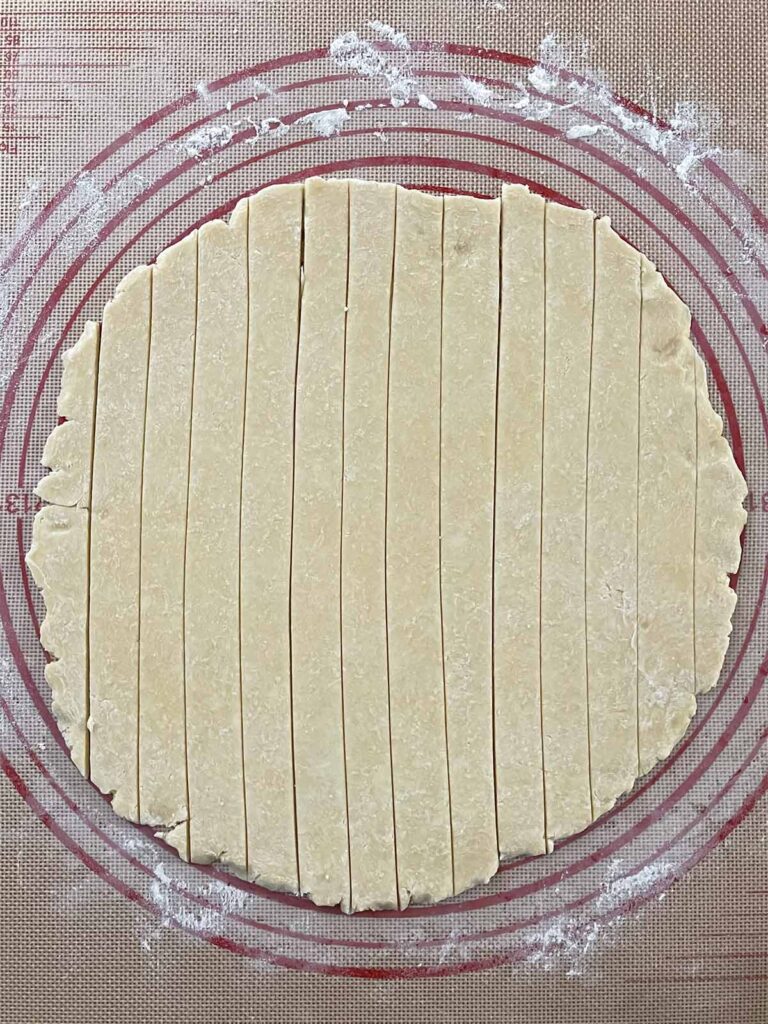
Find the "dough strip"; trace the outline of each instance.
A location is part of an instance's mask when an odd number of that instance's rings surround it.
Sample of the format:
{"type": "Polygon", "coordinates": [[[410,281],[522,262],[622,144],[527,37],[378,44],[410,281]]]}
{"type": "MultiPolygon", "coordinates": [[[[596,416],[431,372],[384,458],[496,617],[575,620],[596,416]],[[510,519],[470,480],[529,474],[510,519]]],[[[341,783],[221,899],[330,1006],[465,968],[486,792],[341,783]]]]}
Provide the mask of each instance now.
{"type": "Polygon", "coordinates": [[[51,655],[43,670],[52,693],[52,708],[75,763],[85,776],[90,777],[88,724],[90,713],[89,672],[90,518],[91,488],[100,327],[89,320],[76,344],[62,356],[63,372],[56,413],[65,420],[54,428],[44,448],[41,464],[50,468],[52,472],[41,479],[34,491],[53,505],[43,507],[35,516],[27,564],[44,597],[46,613],[40,627],[41,643],[51,655]],[[78,627],[73,628],[73,614],[79,617],[78,627]]]}
{"type": "Polygon", "coordinates": [[[153,269],[151,331],[144,438],[141,528],[139,626],[139,791],[142,819],[147,824],[179,827],[179,836],[171,840],[187,858],[188,791],[184,697],[184,565],[192,388],[197,302],[197,236],[195,232],[161,254],[153,269]]]}
{"type": "Polygon", "coordinates": [[[342,647],[352,910],[397,908],[397,880],[394,837],[385,582],[387,411],[387,373],[394,247],[396,186],[387,184],[353,181],[350,185],[350,236],[344,388],[344,461],[342,507],[342,647]]]}
{"type": "Polygon", "coordinates": [[[697,442],[696,520],[694,539],[694,613],[696,692],[706,692],[716,684],[731,634],[731,617],[736,604],[736,591],[731,587],[728,574],[737,571],[741,556],[740,533],[747,518],[742,503],[747,493],[747,486],[722,431],[722,421],[709,402],[705,364],[696,351],[694,357],[696,382],[697,442]]]}
{"type": "Polygon", "coordinates": [[[241,574],[241,666],[243,691],[244,757],[250,874],[268,887],[298,892],[292,732],[290,634],[290,565],[293,471],[293,426],[300,297],[303,190],[302,184],[270,186],[249,199],[249,344],[242,481],[240,570],[241,574]]]}
{"type": "Polygon", "coordinates": [[[601,815],[635,782],[637,762],[637,602],[637,456],[638,434],[637,407],[641,291],[639,253],[617,236],[606,218],[595,221],[595,279],[587,467],[585,607],[588,665],[588,697],[593,817],[601,815]]]}
{"type": "Polygon", "coordinates": [[[448,712],[448,699],[446,679],[445,634],[445,622],[442,565],[443,523],[443,462],[442,458],[443,442],[443,388],[444,384],[443,361],[443,320],[442,313],[445,290],[445,198],[442,202],[441,237],[441,248],[440,325],[438,437],[438,573],[440,632],[441,669],[443,696],[443,724],[445,739],[447,778],[447,799],[450,834],[451,866],[451,882],[452,892],[456,894],[456,849],[454,829],[451,781],[448,712]]]}
{"type": "Polygon", "coordinates": [[[542,749],[540,645],[540,599],[541,505],[545,318],[544,199],[518,184],[503,187],[501,219],[501,287],[499,329],[499,360],[497,402],[494,581],[494,638],[495,752],[500,858],[544,852],[546,835],[542,749]]]}
{"type": "Polygon", "coordinates": [[[493,744],[492,600],[493,584],[494,456],[499,294],[500,202],[453,195],[444,199],[444,242],[441,361],[441,566],[448,762],[451,799],[455,893],[489,879],[498,866],[493,744]]]}
{"type": "Polygon", "coordinates": [[[453,893],[452,855],[442,660],[439,580],[440,362],[440,334],[442,291],[442,199],[398,188],[391,332],[388,443],[387,546],[387,602],[391,703],[391,736],[394,782],[400,906],[444,898],[453,893]]]}
{"type": "Polygon", "coordinates": [[[302,889],[319,905],[349,904],[348,838],[341,679],[340,598],[342,396],[348,235],[348,183],[335,180],[310,179],[305,183],[304,246],[304,281],[298,358],[292,580],[293,701],[299,865],[302,889]]]}
{"type": "Polygon", "coordinates": [[[112,793],[114,811],[134,820],[139,818],[138,770],[139,582],[140,571],[141,487],[147,375],[150,335],[151,267],[137,267],[118,285],[115,297],[105,308],[102,326],[92,485],[90,648],[91,684],[91,778],[103,792],[112,793]]]}
{"type": "Polygon", "coordinates": [[[239,871],[247,871],[245,812],[242,773],[239,625],[239,545],[241,448],[247,336],[247,202],[238,203],[229,223],[211,221],[198,231],[198,277],[197,332],[191,428],[191,455],[186,560],[185,641],[190,808],[190,857],[204,863],[220,861],[239,871]]]}
{"type": "MultiPolygon", "coordinates": [[[[90,410],[91,420],[89,434],[89,447],[87,459],[87,512],[86,535],[86,594],[84,632],[85,660],[85,699],[83,771],[87,780],[91,779],[90,728],[91,704],[90,632],[91,598],[91,538],[92,516],[92,487],[98,388],[101,324],[90,324],[95,334],[95,352],[90,410]]],[[[48,678],[48,670],[46,665],[46,678],[48,678]]]]}
{"type": "Polygon", "coordinates": [[[592,315],[594,232],[593,213],[548,203],[545,218],[547,273],[543,481],[541,613],[542,703],[548,840],[580,832],[591,820],[591,806],[586,679],[586,638],[584,626],[584,578],[587,412],[592,315]]]}
{"type": "Polygon", "coordinates": [[[640,438],[639,583],[639,706],[641,775],[667,756],[696,710],[694,663],[693,613],[693,545],[696,491],[696,425],[694,352],[690,339],[690,312],[644,256],[642,260],[643,313],[640,438]],[[653,591],[645,580],[653,580],[653,591]]]}

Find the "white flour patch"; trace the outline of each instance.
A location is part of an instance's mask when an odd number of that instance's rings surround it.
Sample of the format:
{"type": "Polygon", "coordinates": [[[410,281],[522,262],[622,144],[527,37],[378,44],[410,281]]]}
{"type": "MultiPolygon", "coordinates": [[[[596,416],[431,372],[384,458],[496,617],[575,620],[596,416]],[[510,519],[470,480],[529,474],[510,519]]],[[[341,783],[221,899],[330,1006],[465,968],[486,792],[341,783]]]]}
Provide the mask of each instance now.
{"type": "Polygon", "coordinates": [[[391,43],[395,48],[403,50],[410,50],[411,46],[407,36],[401,31],[396,30],[391,26],[378,20],[368,22],[369,27],[381,38],[391,43]]]}
{"type": "Polygon", "coordinates": [[[21,214],[26,213],[28,217],[38,210],[41,205],[41,193],[42,183],[39,178],[31,177],[27,178],[18,203],[18,209],[21,214]]]}
{"type": "Polygon", "coordinates": [[[419,107],[429,110],[437,110],[437,105],[430,97],[423,93],[418,94],[418,103],[419,107]]]}
{"type": "Polygon", "coordinates": [[[206,102],[210,100],[210,92],[208,86],[206,82],[200,79],[196,85],[196,91],[201,99],[206,102]]]}
{"type": "Polygon", "coordinates": [[[346,122],[350,120],[350,114],[344,106],[331,110],[312,113],[298,119],[297,124],[308,124],[320,136],[329,138],[339,133],[346,122]]]}
{"type": "Polygon", "coordinates": [[[85,248],[94,246],[110,220],[132,200],[148,187],[147,178],[137,172],[132,172],[119,180],[110,190],[105,189],[95,171],[81,172],[76,182],[67,212],[74,220],[73,226],[62,242],[62,246],[68,254],[73,255],[85,248]]]}
{"type": "Polygon", "coordinates": [[[154,866],[154,877],[149,887],[149,898],[160,913],[161,925],[165,927],[177,925],[192,931],[209,934],[219,931],[224,918],[229,915],[243,911],[246,903],[246,893],[236,887],[217,880],[212,880],[197,886],[194,891],[200,902],[195,904],[188,899],[184,882],[173,877],[161,862],[154,866]]]}
{"type": "Polygon", "coordinates": [[[597,922],[579,922],[564,917],[557,918],[541,930],[526,936],[525,945],[530,950],[526,958],[529,963],[536,964],[547,970],[564,961],[568,964],[568,975],[578,975],[583,972],[587,958],[595,952],[603,931],[602,926],[597,922]]]}
{"type": "Polygon", "coordinates": [[[676,875],[676,867],[673,863],[665,861],[654,862],[635,872],[627,875],[618,875],[622,861],[613,861],[609,868],[609,879],[605,882],[604,890],[596,901],[597,910],[603,911],[615,908],[631,900],[642,897],[646,898],[658,888],[663,890],[657,894],[659,900],[664,898],[666,889],[676,875]]]}
{"type": "Polygon", "coordinates": [[[597,134],[600,130],[600,126],[596,125],[584,124],[586,125],[573,125],[566,130],[566,137],[570,139],[577,139],[591,137],[597,134]]]}
{"type": "Polygon", "coordinates": [[[256,121],[247,116],[241,123],[245,127],[246,125],[252,129],[253,135],[244,140],[249,144],[253,144],[265,136],[286,134],[290,131],[291,126],[284,123],[279,117],[271,117],[256,121]]]}
{"type": "Polygon", "coordinates": [[[483,83],[468,77],[462,76],[459,81],[463,93],[474,103],[483,106],[491,106],[495,98],[492,90],[483,83]]]}
{"type": "Polygon", "coordinates": [[[557,82],[557,78],[543,67],[537,64],[529,73],[527,77],[528,81],[533,88],[543,93],[548,93],[553,89],[557,82]]]}
{"type": "Polygon", "coordinates": [[[525,103],[523,117],[537,120],[564,117],[563,131],[567,139],[584,138],[602,133],[608,141],[612,138],[624,159],[632,158],[629,148],[631,142],[639,143],[665,158],[670,167],[686,188],[695,191],[695,178],[703,162],[719,156],[722,152],[710,143],[711,130],[718,120],[709,109],[689,101],[676,102],[667,126],[631,112],[621,103],[602,72],[589,66],[589,45],[582,39],[571,41],[552,31],[539,44],[538,63],[527,73],[527,84],[542,95],[567,99],[566,103],[553,103],[546,107],[525,103]],[[591,114],[595,121],[584,121],[584,113],[591,114]],[[621,138],[619,130],[630,138],[621,138]]]}
{"type": "MultiPolygon", "coordinates": [[[[393,107],[400,107],[406,104],[416,92],[415,82],[411,74],[410,43],[406,51],[402,46],[393,52],[384,52],[372,42],[361,38],[355,31],[349,31],[333,39],[329,47],[329,55],[335,64],[339,67],[371,79],[380,79],[385,83],[389,96],[389,101],[393,107]]],[[[393,33],[407,42],[406,36],[391,29],[393,33]]]]}
{"type": "Polygon", "coordinates": [[[230,143],[234,135],[234,126],[223,123],[219,124],[204,125],[177,143],[172,143],[172,148],[178,149],[184,152],[188,157],[200,159],[210,155],[215,151],[222,148],[230,143]]]}

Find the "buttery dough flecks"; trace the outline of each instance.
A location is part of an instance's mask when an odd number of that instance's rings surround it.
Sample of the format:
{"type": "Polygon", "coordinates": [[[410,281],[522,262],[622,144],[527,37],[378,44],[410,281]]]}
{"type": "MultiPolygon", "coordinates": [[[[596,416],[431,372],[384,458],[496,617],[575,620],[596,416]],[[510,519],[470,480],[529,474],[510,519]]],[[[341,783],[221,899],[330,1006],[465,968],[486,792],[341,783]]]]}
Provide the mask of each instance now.
{"type": "Polygon", "coordinates": [[[270,187],[239,203],[229,222],[212,221],[123,279],[104,313],[64,358],[58,425],[44,447],[39,495],[50,503],[37,514],[28,563],[47,607],[41,635],[56,715],[75,762],[126,818],[154,825],[185,860],[222,863],[250,880],[354,912],[442,900],[490,878],[502,859],[543,852],[601,815],[679,741],[696,709],[696,695],[715,685],[725,656],[736,598],[727,575],[738,569],[746,487],[708,396],[705,367],[689,340],[690,313],[652,264],[592,213],[547,202],[520,185],[505,186],[500,200],[431,195],[382,183],[314,179],[270,187]]]}

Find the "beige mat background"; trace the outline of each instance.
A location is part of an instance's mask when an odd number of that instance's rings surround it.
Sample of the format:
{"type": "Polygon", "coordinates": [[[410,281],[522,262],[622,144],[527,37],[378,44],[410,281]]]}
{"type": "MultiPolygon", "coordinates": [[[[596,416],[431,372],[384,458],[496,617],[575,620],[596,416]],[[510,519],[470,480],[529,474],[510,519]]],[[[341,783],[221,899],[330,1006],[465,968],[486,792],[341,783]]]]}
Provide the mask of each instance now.
{"type": "Polygon", "coordinates": [[[672,3],[443,0],[439,3],[240,0],[162,4],[160,0],[66,3],[4,1],[0,11],[0,219],[7,266],[0,281],[0,314],[13,316],[1,339],[5,443],[0,460],[0,554],[5,598],[0,671],[0,1020],[13,1024],[321,1022],[572,1022],[576,1024],[768,1024],[768,829],[761,787],[766,777],[766,621],[761,598],[768,545],[768,463],[761,401],[768,391],[765,360],[767,277],[760,269],[766,250],[759,209],[767,206],[766,142],[768,14],[763,3],[680,0],[672,3]],[[718,403],[730,393],[752,495],[727,693],[702,701],[702,728],[649,789],[548,861],[517,866],[471,897],[495,902],[458,906],[445,916],[344,920],[180,865],[144,832],[121,823],[69,764],[50,729],[35,622],[41,607],[19,564],[29,536],[41,444],[53,421],[59,370],[55,346],[71,344],[86,316],[96,316],[124,270],[154,255],[188,227],[268,180],[342,159],[359,174],[496,194],[499,177],[516,174],[612,215],[619,229],[650,253],[690,305],[722,372],[718,403]],[[333,64],[329,43],[351,30],[378,46],[386,35],[375,20],[406,34],[413,49],[383,48],[384,66],[374,80],[333,64]],[[563,92],[629,135],[621,146],[610,133],[567,138],[569,123],[544,105],[563,92]],[[675,124],[643,153],[637,123],[622,123],[618,95],[675,124]],[[323,120],[284,129],[296,112],[350,109],[339,136],[325,138],[323,120]],[[558,83],[535,94],[528,67],[486,50],[541,60],[558,83]],[[594,101],[564,84],[570,74],[586,74],[594,101]],[[404,76],[414,100],[401,109],[389,101],[404,76]],[[131,130],[163,106],[176,103],[165,122],[131,130]],[[534,97],[530,122],[515,121],[523,91],[534,97]],[[642,187],[654,183],[672,205],[653,205],[642,187]],[[737,199],[708,161],[743,188],[737,199]],[[274,59],[316,49],[299,65],[274,59]],[[167,190],[139,201],[165,175],[167,190]],[[671,241],[663,244],[652,230],[658,218],[671,241]],[[550,161],[524,151],[535,139],[550,161]],[[610,153],[613,163],[602,162],[589,147],[610,153]],[[485,75],[490,95],[471,86],[485,75]],[[418,134],[433,125],[453,135],[418,134]],[[566,153],[582,176],[560,165],[566,153]],[[299,74],[315,84],[293,90],[299,74]],[[417,102],[421,89],[439,109],[417,102]]]}

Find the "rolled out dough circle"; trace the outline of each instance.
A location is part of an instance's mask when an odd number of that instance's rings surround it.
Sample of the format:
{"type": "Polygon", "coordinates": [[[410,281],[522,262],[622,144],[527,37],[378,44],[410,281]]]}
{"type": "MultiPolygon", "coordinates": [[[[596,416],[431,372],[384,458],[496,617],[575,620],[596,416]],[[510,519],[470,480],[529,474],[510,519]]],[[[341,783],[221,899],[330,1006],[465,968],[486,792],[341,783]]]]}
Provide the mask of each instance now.
{"type": "Polygon", "coordinates": [[[46,670],[58,722],[80,770],[112,797],[117,813],[154,826],[187,860],[223,863],[245,877],[350,911],[445,899],[492,877],[501,859],[543,852],[597,818],[678,742],[696,710],[696,696],[716,683],[727,647],[735,596],[727,576],[738,568],[746,488],[708,397],[705,368],[690,342],[688,310],[651,264],[592,213],[548,203],[521,186],[505,187],[501,199],[439,198],[381,183],[312,179],[303,184],[271,187],[241,202],[228,222],[210,222],[122,281],[100,324],[90,324],[65,360],[57,426],[46,443],[39,493],[48,503],[37,516],[28,561],[47,605],[40,639],[53,657],[46,670]]]}

